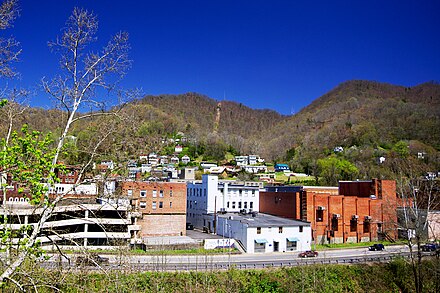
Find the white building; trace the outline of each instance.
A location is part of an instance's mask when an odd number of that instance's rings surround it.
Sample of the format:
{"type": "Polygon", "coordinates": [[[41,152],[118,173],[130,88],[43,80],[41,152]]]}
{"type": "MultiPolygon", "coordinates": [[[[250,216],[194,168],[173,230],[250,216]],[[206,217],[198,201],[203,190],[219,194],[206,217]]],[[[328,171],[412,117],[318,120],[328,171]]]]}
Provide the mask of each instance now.
{"type": "Polygon", "coordinates": [[[62,184],[58,183],[49,188],[49,193],[56,194],[80,195],[97,195],[98,193],[98,189],[96,184],[95,183],[83,184],[62,184]]]}
{"type": "Polygon", "coordinates": [[[153,166],[154,166],[158,165],[159,161],[157,154],[153,152],[148,155],[148,163],[152,165],[153,166]]]}
{"type": "Polygon", "coordinates": [[[181,160],[183,162],[181,163],[187,164],[191,161],[189,156],[185,155],[184,155],[181,160]]]}
{"type": "Polygon", "coordinates": [[[229,212],[238,212],[244,210],[247,212],[254,211],[259,211],[259,186],[249,186],[244,182],[237,183],[233,181],[219,181],[217,176],[213,175],[203,174],[201,182],[192,182],[187,184],[187,221],[195,226],[194,227],[207,230],[212,232],[216,231],[215,227],[214,214],[229,212]]]}
{"type": "Polygon", "coordinates": [[[254,174],[261,173],[267,173],[268,169],[267,170],[267,166],[263,165],[245,165],[241,167],[248,173],[252,173],[254,174]]]}
{"type": "Polygon", "coordinates": [[[310,222],[301,221],[282,218],[265,214],[260,214],[253,213],[249,214],[221,214],[217,215],[217,234],[226,237],[234,239],[239,242],[247,253],[289,252],[290,251],[303,251],[311,249],[311,226],[310,222]]]}
{"type": "Polygon", "coordinates": [[[248,155],[246,156],[235,156],[235,160],[237,164],[237,166],[256,165],[256,164],[263,163],[265,159],[261,159],[258,155],[248,155]]]}

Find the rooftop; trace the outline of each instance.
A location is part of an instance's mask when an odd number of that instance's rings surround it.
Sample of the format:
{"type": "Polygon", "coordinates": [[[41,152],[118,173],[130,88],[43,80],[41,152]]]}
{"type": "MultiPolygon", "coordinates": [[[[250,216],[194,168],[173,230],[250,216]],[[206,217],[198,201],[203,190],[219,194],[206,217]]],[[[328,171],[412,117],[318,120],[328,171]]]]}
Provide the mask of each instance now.
{"type": "Polygon", "coordinates": [[[218,218],[227,218],[232,221],[239,221],[246,224],[250,227],[262,227],[295,226],[310,226],[310,222],[303,221],[299,220],[295,220],[284,218],[279,217],[267,214],[259,213],[254,217],[250,214],[227,213],[225,214],[218,214],[218,218]]]}

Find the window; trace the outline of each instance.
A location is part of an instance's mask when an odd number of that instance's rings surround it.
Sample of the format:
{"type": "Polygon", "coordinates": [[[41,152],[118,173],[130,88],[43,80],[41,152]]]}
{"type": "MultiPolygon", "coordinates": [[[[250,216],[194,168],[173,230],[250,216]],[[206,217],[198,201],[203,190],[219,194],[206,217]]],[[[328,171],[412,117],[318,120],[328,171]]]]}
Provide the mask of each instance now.
{"type": "Polygon", "coordinates": [[[293,251],[297,250],[297,241],[291,241],[287,240],[286,243],[286,249],[289,251],[293,251]]]}
{"type": "Polygon", "coordinates": [[[238,202],[238,207],[240,210],[242,206],[242,202],[238,202]]]}
{"type": "Polygon", "coordinates": [[[338,218],[332,218],[331,222],[331,226],[333,231],[338,231],[338,218]]]}
{"type": "Polygon", "coordinates": [[[250,207],[252,210],[253,206],[253,202],[250,202],[250,207]]]}
{"type": "Polygon", "coordinates": [[[140,197],[146,197],[146,191],[145,190],[141,190],[140,193],[140,197]]]}
{"type": "Polygon", "coordinates": [[[254,198],[255,194],[255,190],[252,190],[252,195],[254,198]]]}
{"type": "Polygon", "coordinates": [[[261,234],[261,227],[257,227],[257,234],[261,234]]]}
{"type": "Polygon", "coordinates": [[[127,194],[128,196],[132,196],[133,192],[133,190],[132,189],[128,189],[127,192],[127,194]]]}
{"type": "Polygon", "coordinates": [[[383,224],[379,223],[377,225],[377,232],[380,233],[382,232],[382,225],[383,224]]]}
{"type": "Polygon", "coordinates": [[[244,202],[244,209],[247,209],[247,202],[244,202]]]}
{"type": "Polygon", "coordinates": [[[237,203],[233,202],[232,203],[232,209],[235,209],[235,204],[237,203]]]}
{"type": "Polygon", "coordinates": [[[141,209],[145,209],[146,207],[146,202],[145,201],[141,201],[140,203],[140,207],[141,209]]]}
{"type": "Polygon", "coordinates": [[[174,196],[173,195],[173,191],[174,190],[170,189],[170,197],[174,196]]]}
{"type": "Polygon", "coordinates": [[[283,227],[279,227],[278,232],[279,233],[283,233],[283,227]]]}
{"type": "Polygon", "coordinates": [[[152,193],[152,197],[157,197],[157,190],[153,190],[152,193]]]}
{"type": "Polygon", "coordinates": [[[357,221],[356,219],[352,219],[351,221],[350,219],[350,232],[357,232],[357,221]]]}
{"type": "Polygon", "coordinates": [[[170,202],[169,205],[170,208],[172,208],[172,202],[170,202]]]}
{"type": "Polygon", "coordinates": [[[324,212],[323,210],[317,210],[316,213],[316,221],[319,222],[323,222],[324,212]]]}
{"type": "Polygon", "coordinates": [[[163,202],[161,202],[163,201],[159,202],[159,208],[163,208],[163,202]]]}
{"type": "Polygon", "coordinates": [[[159,195],[160,197],[164,197],[164,191],[162,190],[160,190],[159,195]]]}
{"type": "Polygon", "coordinates": [[[157,205],[157,203],[158,202],[154,201],[152,203],[152,208],[153,210],[156,209],[157,205]]]}
{"type": "Polygon", "coordinates": [[[239,190],[239,196],[242,196],[242,190],[239,190]]]}
{"type": "Polygon", "coordinates": [[[230,206],[230,202],[228,200],[227,204],[227,208],[231,207],[230,206]]]}
{"type": "Polygon", "coordinates": [[[370,233],[370,222],[366,221],[364,221],[363,228],[363,233],[370,233]]]}
{"type": "Polygon", "coordinates": [[[299,232],[302,233],[303,231],[303,226],[299,226],[299,232]]]}
{"type": "Polygon", "coordinates": [[[264,253],[265,251],[266,243],[261,243],[255,242],[254,251],[256,253],[264,253]]]}

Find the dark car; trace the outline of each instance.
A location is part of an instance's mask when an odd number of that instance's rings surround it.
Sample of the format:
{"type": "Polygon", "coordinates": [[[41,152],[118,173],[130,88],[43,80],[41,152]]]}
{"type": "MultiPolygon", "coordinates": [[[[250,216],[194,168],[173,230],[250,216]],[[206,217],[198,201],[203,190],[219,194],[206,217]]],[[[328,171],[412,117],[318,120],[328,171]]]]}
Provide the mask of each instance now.
{"type": "Polygon", "coordinates": [[[76,259],[76,264],[82,266],[96,266],[110,262],[108,258],[99,256],[98,254],[92,253],[92,254],[85,256],[78,256],[76,259]]]}
{"type": "Polygon", "coordinates": [[[421,248],[422,251],[435,251],[440,248],[440,245],[439,245],[435,243],[428,243],[421,246],[421,248]]]}
{"type": "Polygon", "coordinates": [[[298,256],[303,258],[308,257],[314,257],[318,256],[318,252],[317,251],[313,251],[309,250],[310,251],[305,251],[299,254],[298,256]]]}
{"type": "Polygon", "coordinates": [[[369,251],[381,251],[385,249],[384,245],[380,243],[376,243],[369,247],[369,251]]]}

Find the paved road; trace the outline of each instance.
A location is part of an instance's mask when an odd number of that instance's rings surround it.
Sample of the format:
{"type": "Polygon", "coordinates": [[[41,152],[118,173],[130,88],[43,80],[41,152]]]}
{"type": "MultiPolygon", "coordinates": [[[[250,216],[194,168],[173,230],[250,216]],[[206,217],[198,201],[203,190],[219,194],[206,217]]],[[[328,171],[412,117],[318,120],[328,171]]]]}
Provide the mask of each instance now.
{"type": "MultiPolygon", "coordinates": [[[[384,261],[388,261],[394,257],[399,256],[409,256],[409,247],[403,246],[387,246],[385,251],[368,251],[368,248],[343,249],[319,251],[319,257],[313,258],[299,258],[297,252],[274,253],[260,254],[237,254],[215,255],[158,255],[154,256],[146,255],[137,255],[125,256],[107,255],[101,254],[101,256],[109,258],[109,263],[102,265],[109,268],[120,269],[151,270],[210,270],[227,269],[233,266],[237,268],[256,268],[273,267],[292,266],[308,264],[353,263],[358,263],[384,261]]],[[[65,259],[60,260],[59,256],[55,255],[47,262],[43,265],[48,267],[63,266],[76,267],[74,259],[76,257],[71,255],[71,262],[65,259]]]]}

